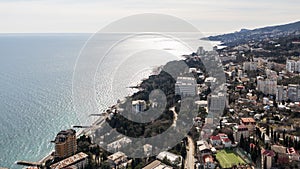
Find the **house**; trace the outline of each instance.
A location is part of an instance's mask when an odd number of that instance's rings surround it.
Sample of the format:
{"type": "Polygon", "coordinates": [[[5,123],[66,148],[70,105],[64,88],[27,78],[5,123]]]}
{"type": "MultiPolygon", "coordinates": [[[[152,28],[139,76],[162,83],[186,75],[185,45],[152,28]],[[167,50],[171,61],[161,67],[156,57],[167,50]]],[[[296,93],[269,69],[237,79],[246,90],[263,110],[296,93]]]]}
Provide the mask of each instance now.
{"type": "Polygon", "coordinates": [[[143,146],[144,150],[144,154],[148,157],[152,154],[153,146],[149,144],[146,144],[143,146]]]}
{"type": "Polygon", "coordinates": [[[119,168],[117,169],[122,168],[126,168],[129,162],[127,156],[122,152],[117,152],[107,157],[107,162],[110,164],[111,168],[115,169],[119,168]]]}
{"type": "Polygon", "coordinates": [[[225,148],[228,148],[232,147],[232,141],[228,138],[223,138],[222,140],[222,144],[223,144],[225,148]]]}
{"type": "Polygon", "coordinates": [[[236,142],[240,141],[241,136],[243,135],[244,138],[248,138],[249,136],[249,132],[248,128],[244,125],[237,125],[233,127],[233,134],[235,141],[238,141],[236,142]]]}
{"type": "Polygon", "coordinates": [[[179,167],[180,169],[182,165],[182,158],[183,160],[182,156],[178,155],[165,151],[164,151],[160,153],[159,153],[156,158],[162,161],[163,160],[166,158],[166,159],[170,161],[171,164],[179,167]]]}
{"type": "Polygon", "coordinates": [[[289,163],[290,159],[289,161],[289,156],[287,152],[287,148],[283,146],[276,145],[272,145],[271,148],[271,150],[275,152],[276,153],[278,158],[277,159],[277,163],[280,164],[285,164],[289,163]]]}
{"type": "Polygon", "coordinates": [[[251,134],[254,130],[256,123],[256,121],[252,118],[241,118],[241,124],[245,125],[248,129],[251,134]]]}
{"type": "Polygon", "coordinates": [[[219,133],[218,136],[222,139],[228,138],[227,134],[221,133],[219,133]]]}
{"type": "Polygon", "coordinates": [[[218,136],[210,136],[210,141],[213,146],[219,145],[222,144],[222,140],[221,140],[220,136],[216,135],[218,136]]]}
{"type": "Polygon", "coordinates": [[[275,155],[275,153],[271,150],[263,150],[265,149],[261,150],[261,151],[263,162],[264,165],[266,162],[266,168],[269,169],[272,167],[272,160],[275,155]]]}
{"type": "Polygon", "coordinates": [[[204,155],[203,158],[204,165],[204,169],[214,169],[215,168],[215,164],[213,160],[213,157],[210,155],[204,155]]]}
{"type": "Polygon", "coordinates": [[[203,140],[200,140],[196,142],[197,147],[198,147],[204,144],[209,144],[207,142],[203,140]]]}
{"type": "Polygon", "coordinates": [[[204,142],[204,144],[200,146],[199,147],[198,149],[200,153],[202,156],[207,155],[213,154],[212,153],[210,147],[207,142],[204,142]]]}
{"type": "Polygon", "coordinates": [[[287,152],[289,156],[289,159],[293,161],[300,161],[300,156],[298,152],[292,147],[290,148],[289,149],[288,147],[287,152]]]}

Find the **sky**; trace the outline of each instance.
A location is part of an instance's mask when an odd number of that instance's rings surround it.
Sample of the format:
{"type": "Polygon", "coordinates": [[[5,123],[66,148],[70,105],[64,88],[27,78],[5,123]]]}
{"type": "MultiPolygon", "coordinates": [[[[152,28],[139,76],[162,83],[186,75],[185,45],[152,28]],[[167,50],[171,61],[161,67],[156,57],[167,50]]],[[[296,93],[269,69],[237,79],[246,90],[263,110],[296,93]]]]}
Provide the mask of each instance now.
{"type": "Polygon", "coordinates": [[[294,22],[300,20],[300,0],[0,0],[0,33],[94,33],[112,22],[127,16],[144,13],[154,13],[171,15],[182,19],[192,24],[202,32],[219,33],[223,33],[236,31],[245,28],[251,29],[266,26],[294,22]]]}

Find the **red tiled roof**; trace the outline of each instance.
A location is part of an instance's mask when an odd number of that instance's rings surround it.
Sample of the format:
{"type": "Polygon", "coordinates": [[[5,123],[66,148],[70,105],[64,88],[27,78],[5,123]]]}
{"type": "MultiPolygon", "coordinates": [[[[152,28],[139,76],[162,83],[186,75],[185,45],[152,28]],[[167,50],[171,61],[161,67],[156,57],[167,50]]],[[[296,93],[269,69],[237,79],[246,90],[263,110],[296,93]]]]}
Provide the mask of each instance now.
{"type": "Polygon", "coordinates": [[[271,157],[275,156],[275,153],[271,150],[262,150],[262,154],[268,156],[273,156],[271,157]]]}
{"type": "Polygon", "coordinates": [[[220,137],[221,136],[210,136],[210,139],[213,140],[221,140],[220,137]]]}
{"type": "Polygon", "coordinates": [[[238,125],[238,129],[247,129],[245,128],[249,129],[244,125],[238,125]]]}
{"type": "Polygon", "coordinates": [[[228,138],[225,138],[221,141],[228,143],[226,142],[230,142],[232,141],[228,138]]]}
{"type": "Polygon", "coordinates": [[[212,163],[213,161],[213,157],[210,155],[204,155],[203,157],[203,161],[206,163],[211,162],[212,163]]]}
{"type": "Polygon", "coordinates": [[[255,148],[257,146],[255,144],[251,143],[250,144],[250,148],[255,148]]]}
{"type": "Polygon", "coordinates": [[[242,122],[245,123],[254,123],[256,121],[252,118],[241,118],[242,122]]]}

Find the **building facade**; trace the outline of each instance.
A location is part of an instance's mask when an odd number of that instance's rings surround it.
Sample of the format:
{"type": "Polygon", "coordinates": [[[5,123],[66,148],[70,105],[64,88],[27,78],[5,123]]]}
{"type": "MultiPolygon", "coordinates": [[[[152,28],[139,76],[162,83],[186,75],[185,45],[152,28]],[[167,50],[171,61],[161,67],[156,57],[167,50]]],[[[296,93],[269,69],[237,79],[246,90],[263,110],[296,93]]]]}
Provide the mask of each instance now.
{"type": "Polygon", "coordinates": [[[142,112],[145,110],[146,106],[146,101],[142,100],[134,100],[136,101],[132,101],[132,106],[133,112],[137,113],[142,112]]]}
{"type": "Polygon", "coordinates": [[[233,134],[235,141],[239,142],[242,135],[243,135],[244,138],[248,138],[249,136],[249,132],[248,128],[244,125],[237,125],[233,127],[233,134]]]}
{"type": "Polygon", "coordinates": [[[227,98],[225,94],[223,93],[219,93],[216,95],[210,95],[208,98],[208,105],[209,111],[223,111],[227,104],[227,98]]]}
{"type": "Polygon", "coordinates": [[[177,95],[186,96],[195,96],[197,93],[197,84],[195,78],[191,77],[178,77],[175,85],[175,92],[177,95]]]}
{"type": "Polygon", "coordinates": [[[291,60],[287,60],[286,63],[286,70],[289,72],[300,72],[300,59],[299,61],[291,60]]]}
{"type": "Polygon", "coordinates": [[[59,132],[56,137],[54,141],[55,145],[55,157],[60,158],[65,158],[75,154],[77,151],[77,150],[76,131],[72,129],[67,129],[69,130],[64,130],[59,132]]]}
{"type": "Polygon", "coordinates": [[[257,81],[257,90],[260,91],[265,94],[269,94],[276,95],[277,89],[277,80],[266,79],[258,78],[257,81]]]}
{"type": "Polygon", "coordinates": [[[294,102],[299,101],[300,101],[300,85],[298,84],[289,84],[288,87],[288,99],[289,99],[294,102]]]}
{"type": "Polygon", "coordinates": [[[244,62],[243,65],[243,70],[246,71],[256,71],[257,69],[258,63],[256,62],[244,62]]]}
{"type": "Polygon", "coordinates": [[[50,166],[51,169],[60,169],[69,168],[84,169],[88,163],[88,155],[82,152],[79,153],[74,155],[70,157],[56,163],[50,166]]]}

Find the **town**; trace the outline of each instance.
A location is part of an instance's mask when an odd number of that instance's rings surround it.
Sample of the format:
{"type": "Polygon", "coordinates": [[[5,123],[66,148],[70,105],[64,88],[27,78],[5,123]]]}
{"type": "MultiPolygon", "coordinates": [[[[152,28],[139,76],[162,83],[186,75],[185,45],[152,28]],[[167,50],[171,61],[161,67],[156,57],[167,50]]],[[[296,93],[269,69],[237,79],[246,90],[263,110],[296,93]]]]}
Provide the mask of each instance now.
{"type": "MultiPolygon", "coordinates": [[[[214,51],[206,51],[200,46],[195,54],[185,55],[184,62],[190,67],[186,73],[192,73],[194,77],[185,76],[181,73],[175,81],[169,80],[167,76],[162,72],[149,78],[138,87],[143,89],[132,96],[132,110],[136,113],[141,113],[150,107],[160,107],[160,102],[149,101],[146,89],[155,89],[153,85],[163,90],[173,90],[169,95],[164,116],[160,118],[141,130],[138,126],[130,124],[122,116],[121,106],[127,104],[128,100],[124,102],[120,101],[105,112],[95,124],[98,128],[85,129],[79,134],[73,129],[59,132],[53,142],[55,150],[52,154],[40,162],[34,163],[19,161],[20,165],[29,165],[28,169],[39,168],[63,169],[100,168],[106,169],[113,168],[151,169],[188,168],[202,168],[206,169],[221,168],[234,168],[238,169],[259,168],[267,169],[276,168],[298,168],[300,160],[300,135],[299,131],[300,125],[300,80],[299,39],[289,37],[285,39],[267,37],[263,40],[256,41],[252,40],[222,48],[214,47],[214,51]],[[200,108],[193,120],[193,127],[184,139],[174,147],[167,151],[162,151],[156,156],[144,158],[131,158],[121,151],[128,144],[132,144],[132,139],[125,137],[110,142],[112,143],[102,146],[98,138],[107,139],[108,133],[102,133],[98,130],[105,121],[119,132],[125,133],[131,137],[150,137],[162,133],[173,124],[180,99],[177,95],[186,96],[199,96],[200,100],[194,102],[200,108]],[[206,69],[213,64],[215,70],[220,69],[224,75],[224,82],[221,75],[206,69]],[[281,56],[272,57],[269,53],[279,53],[283,51],[287,52],[281,56]],[[157,83],[157,79],[168,79],[164,84],[157,83]],[[90,129],[97,134],[97,139],[89,134],[90,129]]],[[[156,149],[152,145],[144,144],[144,153],[148,153],[156,149]]]]}

